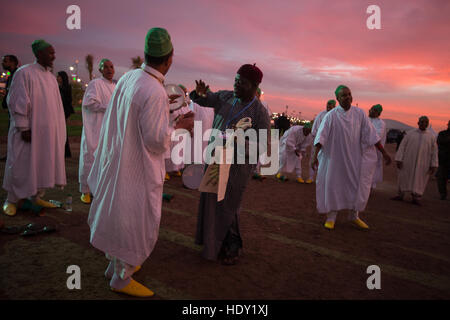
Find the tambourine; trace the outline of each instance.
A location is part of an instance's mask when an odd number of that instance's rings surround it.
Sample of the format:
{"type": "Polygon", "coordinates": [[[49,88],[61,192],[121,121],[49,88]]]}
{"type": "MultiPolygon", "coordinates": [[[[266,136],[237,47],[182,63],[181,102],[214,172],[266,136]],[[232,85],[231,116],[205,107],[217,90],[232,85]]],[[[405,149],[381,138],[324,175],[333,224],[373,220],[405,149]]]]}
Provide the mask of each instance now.
{"type": "Polygon", "coordinates": [[[191,164],[184,169],[182,177],[183,184],[188,188],[191,189],[198,189],[201,183],[204,173],[204,165],[202,164],[191,164]]]}
{"type": "Polygon", "coordinates": [[[167,84],[166,86],[165,84],[165,89],[168,96],[175,95],[179,95],[181,96],[177,98],[174,103],[169,104],[170,111],[175,111],[179,109],[185,105],[186,103],[186,99],[185,92],[178,85],[172,84],[167,84]]]}

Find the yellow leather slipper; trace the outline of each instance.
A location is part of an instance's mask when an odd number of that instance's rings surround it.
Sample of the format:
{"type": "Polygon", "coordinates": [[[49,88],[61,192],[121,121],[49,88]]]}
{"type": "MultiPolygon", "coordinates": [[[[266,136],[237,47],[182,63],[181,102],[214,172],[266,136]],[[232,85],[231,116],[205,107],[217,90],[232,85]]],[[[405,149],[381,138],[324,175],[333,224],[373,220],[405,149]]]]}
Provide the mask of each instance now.
{"type": "Polygon", "coordinates": [[[369,226],[360,219],[359,218],[351,221],[353,225],[359,228],[360,229],[366,230],[369,229],[369,226]]]}
{"type": "Polygon", "coordinates": [[[82,202],[86,204],[90,204],[91,202],[91,198],[90,193],[84,193],[80,196],[82,197],[80,198],[82,202]]]}
{"type": "Polygon", "coordinates": [[[35,200],[35,204],[42,207],[49,208],[57,208],[57,206],[47,201],[46,201],[38,198],[35,200]]]}
{"type": "Polygon", "coordinates": [[[122,293],[133,296],[138,297],[150,297],[154,295],[154,292],[149,289],[136,281],[132,279],[128,285],[121,289],[115,289],[111,287],[111,290],[115,292],[122,293]]]}
{"type": "Polygon", "coordinates": [[[335,222],[333,221],[326,221],[324,225],[325,228],[331,230],[335,229],[334,228],[335,222]]]}
{"type": "Polygon", "coordinates": [[[17,212],[17,208],[15,204],[11,203],[5,203],[3,206],[3,210],[6,215],[10,216],[14,216],[17,212]]]}

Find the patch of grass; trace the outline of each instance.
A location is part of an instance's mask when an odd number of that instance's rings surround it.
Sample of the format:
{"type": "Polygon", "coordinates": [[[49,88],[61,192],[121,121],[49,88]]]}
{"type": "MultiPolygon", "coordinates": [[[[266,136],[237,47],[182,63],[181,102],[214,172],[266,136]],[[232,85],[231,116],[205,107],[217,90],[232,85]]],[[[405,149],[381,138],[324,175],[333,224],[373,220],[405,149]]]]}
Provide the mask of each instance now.
{"type": "Polygon", "coordinates": [[[82,130],[82,126],[67,126],[67,130],[69,138],[70,137],[77,136],[81,136],[82,130]]]}
{"type": "Polygon", "coordinates": [[[80,113],[77,113],[70,115],[69,120],[82,121],[82,114],[80,113]]]}

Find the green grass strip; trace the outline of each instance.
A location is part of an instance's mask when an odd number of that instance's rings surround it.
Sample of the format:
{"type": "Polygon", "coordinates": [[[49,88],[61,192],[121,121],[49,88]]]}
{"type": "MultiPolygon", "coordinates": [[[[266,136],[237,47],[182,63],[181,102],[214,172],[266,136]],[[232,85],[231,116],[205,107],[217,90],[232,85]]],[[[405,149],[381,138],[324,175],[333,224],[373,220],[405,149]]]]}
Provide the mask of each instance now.
{"type": "Polygon", "coordinates": [[[171,229],[163,228],[161,227],[159,231],[159,238],[163,239],[188,248],[197,251],[201,251],[202,247],[194,243],[194,238],[175,231],[169,230],[171,229]]]}

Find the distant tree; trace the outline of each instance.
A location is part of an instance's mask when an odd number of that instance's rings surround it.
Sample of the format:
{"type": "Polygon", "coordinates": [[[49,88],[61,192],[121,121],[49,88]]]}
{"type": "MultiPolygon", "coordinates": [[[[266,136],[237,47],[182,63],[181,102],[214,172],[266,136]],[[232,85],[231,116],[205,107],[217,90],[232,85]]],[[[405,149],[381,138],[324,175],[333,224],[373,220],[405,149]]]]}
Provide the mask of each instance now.
{"type": "Polygon", "coordinates": [[[75,82],[71,84],[72,88],[72,99],[74,108],[81,108],[82,101],[85,89],[84,91],[84,89],[82,84],[75,82]]]}
{"type": "Polygon", "coordinates": [[[89,79],[92,80],[93,76],[93,62],[94,58],[93,55],[89,54],[85,56],[86,66],[89,73],[89,79]]]}
{"type": "Polygon", "coordinates": [[[140,56],[136,56],[131,58],[132,62],[132,66],[131,67],[132,69],[136,69],[140,68],[143,62],[143,60],[140,56]]]}

